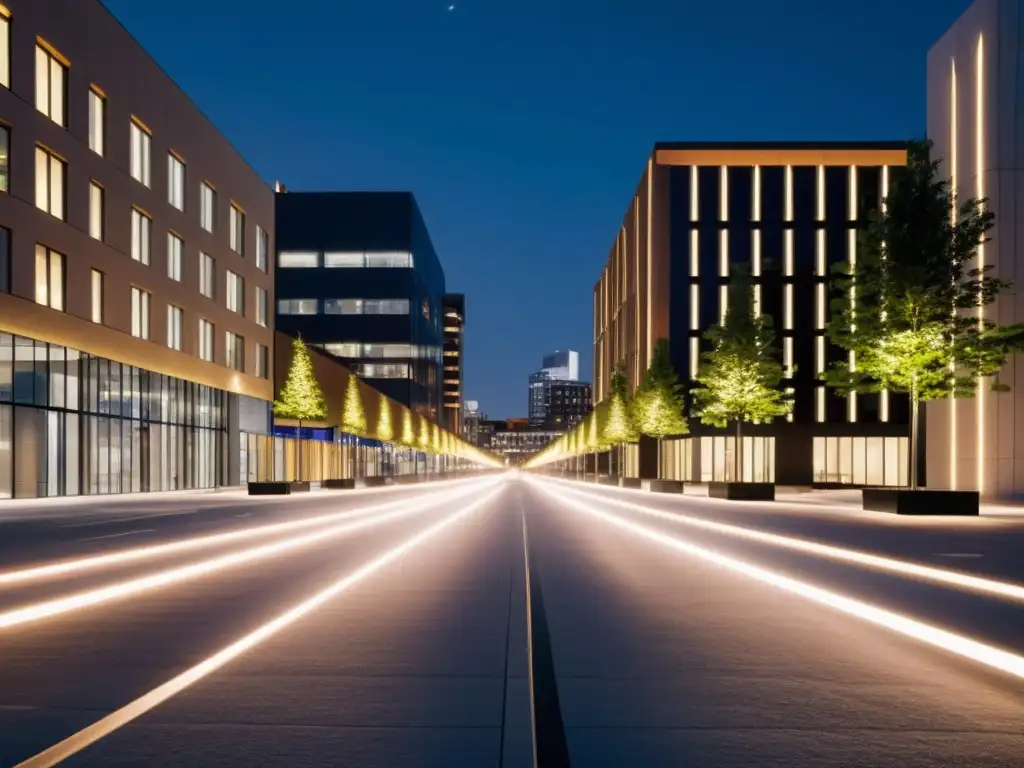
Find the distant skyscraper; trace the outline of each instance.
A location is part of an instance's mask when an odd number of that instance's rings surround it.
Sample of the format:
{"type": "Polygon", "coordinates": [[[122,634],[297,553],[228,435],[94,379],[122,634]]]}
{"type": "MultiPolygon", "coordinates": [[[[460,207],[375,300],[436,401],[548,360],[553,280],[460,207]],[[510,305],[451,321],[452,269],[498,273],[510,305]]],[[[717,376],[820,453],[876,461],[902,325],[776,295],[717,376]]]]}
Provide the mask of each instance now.
{"type": "Polygon", "coordinates": [[[464,366],[463,359],[463,337],[465,322],[465,298],[463,294],[449,294],[444,295],[443,346],[443,423],[454,433],[461,436],[463,425],[461,392],[464,366]]]}
{"type": "Polygon", "coordinates": [[[528,410],[530,423],[536,426],[550,422],[558,425],[558,428],[565,429],[579,421],[590,409],[590,385],[579,381],[579,353],[573,350],[557,350],[544,356],[542,369],[529,376],[529,399],[528,410]],[[558,393],[553,399],[553,391],[558,393]]]}
{"type": "Polygon", "coordinates": [[[548,378],[564,381],[579,381],[579,355],[577,351],[569,350],[557,350],[543,357],[542,371],[548,372],[548,378]]]}

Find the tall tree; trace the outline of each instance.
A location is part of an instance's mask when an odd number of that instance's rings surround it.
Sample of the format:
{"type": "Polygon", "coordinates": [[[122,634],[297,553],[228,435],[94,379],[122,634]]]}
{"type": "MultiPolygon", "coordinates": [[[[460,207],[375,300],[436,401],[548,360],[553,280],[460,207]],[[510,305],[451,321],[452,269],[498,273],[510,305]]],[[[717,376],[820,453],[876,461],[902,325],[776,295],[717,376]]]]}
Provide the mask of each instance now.
{"type": "Polygon", "coordinates": [[[601,433],[602,442],[612,448],[618,448],[617,466],[619,474],[621,474],[626,443],[636,442],[639,438],[639,432],[634,423],[630,405],[630,396],[628,383],[623,364],[619,363],[616,367],[610,382],[610,392],[605,420],[601,433]]]}
{"type": "Polygon", "coordinates": [[[383,442],[391,442],[394,438],[390,402],[386,396],[381,394],[377,429],[376,434],[378,439],[383,442]]]}
{"type": "Polygon", "coordinates": [[[656,342],[648,371],[633,400],[634,421],[640,433],[657,439],[657,476],[660,477],[662,440],[666,437],[688,433],[688,425],[683,413],[685,406],[684,390],[671,360],[668,339],[661,338],[656,342]]]}
{"type": "Polygon", "coordinates": [[[315,375],[308,349],[299,336],[292,340],[292,356],[285,384],[273,406],[274,414],[282,418],[296,420],[298,424],[297,457],[297,480],[302,481],[302,445],[301,430],[303,421],[320,421],[326,417],[327,409],[323,394],[315,375]]]}
{"type": "Polygon", "coordinates": [[[986,377],[990,391],[1004,391],[1009,388],[996,377],[1012,352],[1024,346],[1024,325],[999,325],[983,310],[1011,285],[991,275],[992,265],[976,266],[979,246],[986,241],[995,220],[984,199],[957,200],[948,180],[942,178],[928,140],[910,144],[907,168],[894,175],[891,191],[859,240],[854,263],[835,264],[829,333],[830,340],[850,353],[846,359],[833,365],[824,375],[825,382],[844,394],[889,391],[909,394],[911,421],[908,477],[912,488],[917,488],[919,403],[951,397],[971,398],[986,377]]]}
{"type": "Polygon", "coordinates": [[[352,477],[356,477],[358,473],[358,437],[366,434],[367,424],[358,382],[358,377],[354,374],[349,374],[343,403],[341,424],[343,431],[352,436],[350,449],[352,477]]]}
{"type": "Polygon", "coordinates": [[[778,388],[784,375],[776,356],[770,316],[756,314],[754,310],[753,290],[748,271],[734,268],[728,291],[729,304],[723,322],[710,328],[704,335],[712,348],[704,353],[696,380],[699,385],[691,390],[695,412],[702,423],[725,428],[731,421],[736,423],[736,445],[734,453],[734,480],[742,481],[742,422],[764,423],[788,414],[792,408],[791,400],[778,388]]]}

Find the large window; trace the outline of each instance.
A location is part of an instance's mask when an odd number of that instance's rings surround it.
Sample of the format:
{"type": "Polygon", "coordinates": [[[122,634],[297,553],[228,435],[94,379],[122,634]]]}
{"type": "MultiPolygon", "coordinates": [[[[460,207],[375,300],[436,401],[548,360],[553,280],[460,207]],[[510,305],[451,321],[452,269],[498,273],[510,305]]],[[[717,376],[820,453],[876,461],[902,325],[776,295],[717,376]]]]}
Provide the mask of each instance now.
{"type": "Polygon", "coordinates": [[[10,17],[3,8],[0,8],[0,85],[6,88],[10,88],[10,61],[11,57],[10,36],[10,17]]]}
{"type": "Polygon", "coordinates": [[[91,181],[89,191],[89,233],[92,238],[101,241],[104,239],[105,208],[105,190],[97,181],[91,181]]]}
{"type": "Polygon", "coordinates": [[[245,214],[235,205],[231,203],[229,217],[230,229],[229,244],[231,249],[240,255],[244,255],[244,244],[245,214]]]}
{"type": "Polygon", "coordinates": [[[317,252],[301,251],[284,251],[279,253],[278,258],[278,267],[283,268],[315,268],[319,266],[319,255],[317,252]]]}
{"type": "Polygon", "coordinates": [[[267,291],[263,288],[258,286],[255,288],[256,306],[256,322],[260,325],[266,327],[267,323],[267,306],[268,298],[267,291]]]}
{"type": "Polygon", "coordinates": [[[137,287],[131,287],[131,303],[132,321],[131,332],[134,337],[142,339],[150,339],[150,307],[151,297],[149,293],[137,287]]]}
{"type": "Polygon", "coordinates": [[[349,315],[409,315],[409,299],[325,299],[324,304],[324,314],[349,315]]]}
{"type": "Polygon", "coordinates": [[[226,273],[227,292],[226,290],[226,305],[229,310],[240,314],[244,314],[244,279],[229,270],[226,273]]]}
{"type": "Polygon", "coordinates": [[[269,247],[269,237],[267,232],[257,225],[256,230],[256,267],[265,272],[267,271],[269,247]]]}
{"type": "Polygon", "coordinates": [[[265,345],[256,342],[255,347],[255,354],[256,358],[255,367],[255,374],[258,378],[269,379],[269,348],[265,345]]]}
{"type": "Polygon", "coordinates": [[[105,155],[106,117],[106,98],[94,88],[89,91],[89,148],[100,156],[105,155]]]}
{"type": "Polygon", "coordinates": [[[0,191],[5,192],[9,191],[9,174],[10,152],[10,130],[8,126],[0,125],[0,191]]]}
{"type": "Polygon", "coordinates": [[[36,50],[35,72],[36,80],[36,103],[37,109],[59,125],[67,127],[67,66],[47,47],[37,43],[36,50]]]}
{"type": "Polygon", "coordinates": [[[902,486],[907,484],[909,440],[905,437],[863,437],[842,436],[838,437],[815,437],[813,444],[813,482],[869,486],[902,486]]]}
{"type": "Polygon", "coordinates": [[[410,376],[410,366],[406,363],[362,363],[354,366],[355,373],[363,378],[394,379],[408,379],[410,376]]]}
{"type": "Polygon", "coordinates": [[[317,314],[317,299],[280,299],[278,302],[278,314],[283,315],[313,315],[317,314]]]}
{"type": "Polygon", "coordinates": [[[378,252],[347,251],[343,252],[324,252],[324,266],[330,268],[409,268],[413,266],[412,254],[408,252],[395,251],[378,252]]]}
{"type": "Polygon", "coordinates": [[[167,346],[172,349],[179,351],[182,349],[182,340],[183,312],[182,308],[169,304],[167,314],[167,346]]]}
{"type": "Polygon", "coordinates": [[[66,164],[60,158],[43,148],[37,146],[35,154],[36,194],[36,207],[64,221],[66,217],[65,203],[66,183],[66,164]]]}
{"type": "Polygon", "coordinates": [[[411,345],[406,343],[371,343],[349,342],[329,342],[322,345],[326,352],[339,357],[384,359],[395,358],[432,358],[432,349],[424,346],[411,345]]]}
{"type": "Polygon", "coordinates": [[[35,249],[35,293],[36,303],[64,312],[65,303],[64,256],[59,253],[37,243],[35,249]]]}
{"type": "Polygon", "coordinates": [[[92,268],[91,273],[91,321],[98,324],[103,324],[104,320],[104,274],[98,270],[92,268]]]}
{"type": "Polygon", "coordinates": [[[225,335],[226,343],[226,363],[227,367],[240,372],[245,372],[244,358],[244,338],[240,335],[227,331],[225,335]]]}
{"type": "Polygon", "coordinates": [[[210,322],[204,319],[199,319],[199,357],[204,360],[213,362],[214,358],[214,325],[210,322]]]}
{"type": "Polygon", "coordinates": [[[184,243],[183,239],[173,232],[169,232],[167,240],[168,249],[167,264],[167,273],[169,278],[175,281],[181,282],[182,278],[182,271],[184,255],[184,243]]]}
{"type": "Polygon", "coordinates": [[[148,265],[150,261],[152,221],[148,216],[137,209],[132,208],[131,213],[131,258],[144,264],[148,265]]]}
{"type": "Polygon", "coordinates": [[[138,122],[132,120],[130,126],[130,169],[132,178],[148,187],[151,187],[151,135],[138,122]]]}
{"type": "Polygon", "coordinates": [[[216,193],[212,186],[205,182],[201,182],[200,188],[201,195],[200,200],[201,205],[200,212],[200,223],[203,229],[213,234],[215,226],[216,193]]]}
{"type": "Polygon", "coordinates": [[[168,202],[174,207],[180,211],[184,211],[185,207],[185,165],[182,160],[172,153],[168,153],[168,202]]]}
{"type": "Polygon", "coordinates": [[[200,252],[199,258],[200,278],[200,291],[202,295],[208,298],[214,298],[215,288],[215,260],[208,254],[200,252]]]}
{"type": "MultiPolygon", "coordinates": [[[[700,437],[700,482],[727,482],[736,480],[736,438],[731,436],[700,437]]],[[[743,482],[775,482],[775,437],[743,437],[741,443],[743,453],[740,463],[743,482]]]]}

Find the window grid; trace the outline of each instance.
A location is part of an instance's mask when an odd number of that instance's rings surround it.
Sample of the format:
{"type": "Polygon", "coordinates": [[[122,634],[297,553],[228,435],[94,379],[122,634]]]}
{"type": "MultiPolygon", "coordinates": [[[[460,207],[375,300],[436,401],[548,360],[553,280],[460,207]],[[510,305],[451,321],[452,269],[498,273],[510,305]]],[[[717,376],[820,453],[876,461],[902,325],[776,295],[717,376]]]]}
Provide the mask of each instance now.
{"type": "Polygon", "coordinates": [[[318,311],[318,301],[315,299],[278,299],[278,314],[285,315],[316,315],[318,311]]]}

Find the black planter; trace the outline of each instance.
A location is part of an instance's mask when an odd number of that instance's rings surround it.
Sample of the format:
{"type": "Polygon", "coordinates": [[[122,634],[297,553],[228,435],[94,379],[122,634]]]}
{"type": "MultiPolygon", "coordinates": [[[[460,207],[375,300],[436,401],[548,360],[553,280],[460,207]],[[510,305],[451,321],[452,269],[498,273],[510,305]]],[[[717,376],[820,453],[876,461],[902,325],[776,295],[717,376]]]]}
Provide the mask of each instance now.
{"type": "Polygon", "coordinates": [[[640,489],[642,486],[641,478],[623,477],[619,479],[619,486],[623,488],[636,489],[640,489]]]}
{"type": "Polygon", "coordinates": [[[334,479],[326,479],[322,481],[321,486],[323,489],[334,490],[345,490],[354,489],[356,486],[355,480],[350,478],[336,478],[334,479]]]}
{"type": "Polygon", "coordinates": [[[658,493],[665,493],[682,494],[684,491],[684,485],[683,481],[655,479],[647,481],[647,491],[658,493]]]}
{"type": "Polygon", "coordinates": [[[930,489],[888,488],[865,488],[862,492],[862,506],[865,510],[885,512],[904,515],[955,516],[978,516],[980,512],[980,494],[976,491],[965,491],[930,489]]]}
{"type": "Polygon", "coordinates": [[[391,478],[386,476],[368,476],[360,479],[357,483],[358,486],[363,487],[381,487],[391,485],[391,478]]]}
{"type": "Polygon", "coordinates": [[[619,485],[618,477],[613,476],[601,475],[597,477],[597,483],[601,485],[606,485],[615,486],[619,485]]]}
{"type": "Polygon", "coordinates": [[[735,482],[710,482],[708,486],[708,497],[715,498],[733,500],[758,501],[773,501],[775,497],[775,483],[735,482]]]}
{"type": "Polygon", "coordinates": [[[267,482],[257,482],[248,484],[248,495],[289,495],[295,493],[310,492],[310,482],[286,481],[269,481],[267,482]]]}

